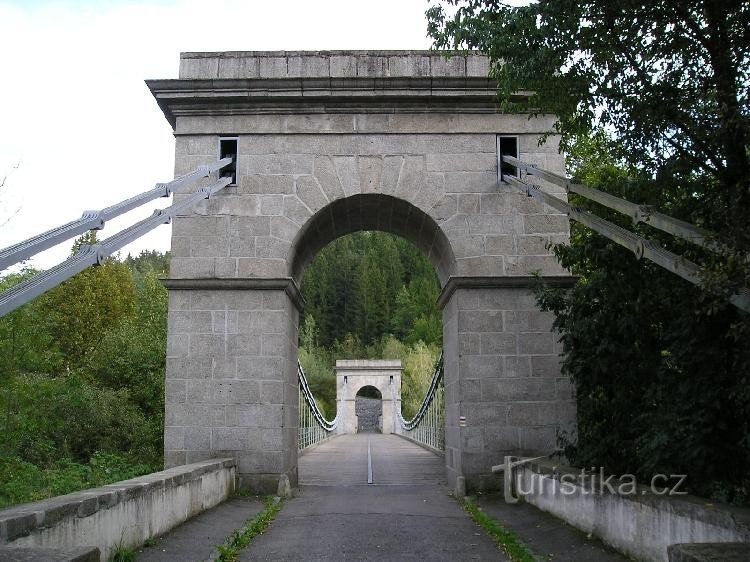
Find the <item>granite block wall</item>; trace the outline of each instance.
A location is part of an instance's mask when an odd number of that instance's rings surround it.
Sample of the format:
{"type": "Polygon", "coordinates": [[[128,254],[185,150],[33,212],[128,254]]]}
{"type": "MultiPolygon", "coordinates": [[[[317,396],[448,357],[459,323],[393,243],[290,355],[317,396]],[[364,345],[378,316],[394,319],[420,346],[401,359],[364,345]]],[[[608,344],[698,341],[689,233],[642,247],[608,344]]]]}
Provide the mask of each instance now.
{"type": "MultiPolygon", "coordinates": [[[[498,180],[498,135],[516,138],[521,159],[557,173],[565,170],[554,137],[540,147],[539,138],[553,129],[554,117],[502,114],[497,110],[495,85],[487,76],[489,62],[479,54],[464,54],[447,59],[438,53],[409,51],[263,52],[183,53],[179,80],[147,81],[174,131],[176,142],[175,173],[179,175],[218,159],[220,138],[238,138],[237,182],[173,221],[172,250],[165,448],[168,466],[214,456],[232,456],[238,460],[240,478],[246,485],[271,491],[281,474],[296,482],[297,387],[295,366],[298,318],[303,302],[295,292],[306,267],[322,247],[340,236],[359,230],[384,230],[411,240],[433,261],[442,285],[446,397],[446,469],[450,481],[464,475],[469,488],[490,488],[497,482],[488,470],[508,452],[550,452],[557,430],[570,427],[574,414],[570,384],[560,375],[550,318],[537,310],[529,290],[533,273],[555,280],[569,279],[547,246],[568,239],[568,218],[498,180]]],[[[565,198],[563,189],[541,182],[541,188],[565,198]]],[[[174,195],[177,201],[196,188],[190,185],[174,195]]]]}

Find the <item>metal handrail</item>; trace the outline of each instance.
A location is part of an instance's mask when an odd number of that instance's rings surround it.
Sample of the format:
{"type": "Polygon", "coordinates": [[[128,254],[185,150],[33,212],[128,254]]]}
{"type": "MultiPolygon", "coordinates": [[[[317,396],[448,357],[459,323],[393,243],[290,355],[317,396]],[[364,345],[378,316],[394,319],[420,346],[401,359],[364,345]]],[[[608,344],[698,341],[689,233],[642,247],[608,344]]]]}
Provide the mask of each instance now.
{"type": "Polygon", "coordinates": [[[106,222],[154,199],[162,197],[169,197],[176,188],[191,184],[198,180],[206,177],[231,163],[231,158],[225,158],[215,163],[198,167],[194,170],[167,183],[157,183],[154,188],[98,211],[85,211],[80,218],[56,227],[50,230],[8,247],[0,250],[0,271],[31,257],[64,241],[90,230],[99,230],[103,228],[106,222]]]}
{"type": "Polygon", "coordinates": [[[188,209],[202,199],[207,199],[230,183],[232,178],[226,177],[220,179],[211,186],[202,188],[181,201],[163,209],[158,209],[149,217],[94,245],[84,245],[70,258],[50,269],[40,273],[0,294],[0,317],[4,316],[19,307],[56,286],[90,266],[103,264],[108,256],[162,224],[169,223],[175,215],[188,209]]]}
{"type": "MultiPolygon", "coordinates": [[[[400,406],[397,409],[397,417],[403,429],[410,431],[417,427],[424,417],[436,393],[444,374],[443,365],[443,352],[438,359],[430,385],[421,405],[414,417],[410,420],[404,420],[400,406]]],[[[391,388],[392,398],[395,403],[395,389],[391,380],[391,388]]]]}
{"type": "Polygon", "coordinates": [[[329,432],[333,431],[337,428],[341,413],[342,407],[337,408],[337,413],[334,419],[330,421],[326,419],[316,403],[314,396],[311,390],[302,366],[298,359],[298,377],[299,387],[306,402],[313,414],[315,421],[325,430],[329,432]]]}

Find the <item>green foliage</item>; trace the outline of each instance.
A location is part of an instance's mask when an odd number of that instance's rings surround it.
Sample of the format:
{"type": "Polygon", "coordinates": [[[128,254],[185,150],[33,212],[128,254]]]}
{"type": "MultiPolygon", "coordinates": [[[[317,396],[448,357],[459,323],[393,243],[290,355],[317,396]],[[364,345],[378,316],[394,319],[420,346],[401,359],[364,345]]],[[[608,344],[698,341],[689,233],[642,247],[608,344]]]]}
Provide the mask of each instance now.
{"type": "Polygon", "coordinates": [[[577,444],[569,443],[567,454],[580,466],[604,466],[613,473],[632,473],[645,480],[653,474],[688,474],[690,488],[697,493],[714,496],[714,489],[723,489],[724,500],[747,501],[750,493],[750,423],[750,394],[749,390],[750,354],[745,343],[750,332],[738,311],[721,299],[713,298],[655,266],[635,260],[631,254],[598,237],[583,232],[572,245],[554,248],[562,264],[584,275],[579,283],[567,293],[552,290],[542,293],[541,308],[555,312],[555,326],[561,333],[564,357],[563,370],[574,379],[577,389],[578,417],[577,444]]]}
{"type": "Polygon", "coordinates": [[[127,391],[131,402],[150,420],[144,430],[144,447],[149,453],[149,462],[160,463],[163,435],[164,403],[164,380],[166,348],[168,295],[166,290],[151,272],[137,280],[136,316],[126,319],[105,334],[95,352],[91,354],[86,372],[99,386],[119,391],[127,391]]]}
{"type": "MultiPolygon", "coordinates": [[[[48,293],[0,320],[0,495],[3,505],[34,500],[128,478],[162,468],[164,369],[165,359],[167,292],[158,281],[157,272],[164,271],[164,255],[146,252],[135,258],[128,258],[130,267],[112,258],[102,266],[85,271],[48,293]]],[[[0,288],[11,287],[36,272],[25,271],[0,278],[0,288]]],[[[91,234],[76,241],[75,247],[96,241],[91,234]]]]}
{"type": "MultiPolygon", "coordinates": [[[[37,371],[46,369],[51,365],[60,365],[63,359],[53,344],[51,334],[43,328],[47,323],[47,319],[38,299],[0,319],[0,382],[23,370],[37,371]]],[[[37,273],[35,270],[27,269],[19,273],[10,274],[0,279],[0,292],[3,292],[24,281],[37,273]]]]}
{"type": "Polygon", "coordinates": [[[406,419],[411,419],[417,412],[426,394],[433,376],[435,367],[440,354],[440,348],[436,346],[428,346],[421,341],[411,345],[402,343],[394,338],[388,338],[384,343],[381,354],[383,358],[400,359],[403,367],[401,395],[402,401],[402,413],[406,419]]]}
{"type": "Polygon", "coordinates": [[[576,464],[604,466],[609,472],[631,472],[647,480],[653,473],[688,474],[693,492],[744,503],[750,495],[750,394],[748,389],[750,318],[727,303],[726,297],[742,286],[750,286],[750,110],[747,85],[750,81],[750,6],[742,0],[673,2],[541,1],[517,8],[492,0],[448,0],[428,9],[429,32],[438,47],[472,47],[488,53],[505,109],[558,115],[555,130],[568,154],[569,173],[581,182],[711,230],[724,249],[714,255],[669,237],[652,228],[573,196],[570,201],[703,265],[703,291],[648,262],[640,262],[621,247],[574,223],[571,227],[571,244],[553,248],[560,262],[581,278],[572,291],[546,290],[540,294],[542,308],[553,311],[564,348],[563,368],[577,384],[578,435],[568,442],[568,453],[576,464]],[[521,90],[533,92],[526,102],[512,96],[521,90]],[[452,5],[450,17],[441,4],[452,5]]]}
{"type": "Polygon", "coordinates": [[[303,367],[310,387],[319,407],[324,413],[328,419],[332,419],[335,415],[336,409],[336,388],[335,373],[333,367],[333,363],[330,362],[329,356],[324,349],[316,347],[309,349],[302,347],[299,350],[299,359],[303,367]]]}
{"type": "Polygon", "coordinates": [[[163,253],[153,250],[143,250],[139,255],[134,257],[129,254],[122,262],[129,267],[131,271],[142,276],[150,274],[154,274],[158,277],[167,277],[169,273],[170,255],[169,251],[163,253]]]}
{"type": "Polygon", "coordinates": [[[125,547],[121,545],[114,552],[110,558],[110,562],[133,562],[137,559],[137,555],[136,551],[130,548],[125,547]]]}
{"type": "MultiPolygon", "coordinates": [[[[108,259],[103,265],[86,269],[41,297],[38,306],[47,319],[47,328],[52,341],[65,359],[67,369],[73,369],[85,364],[86,357],[97,349],[107,331],[121,322],[134,317],[136,293],[132,275],[128,267],[114,259],[108,259]]],[[[76,240],[74,244],[74,251],[83,244],[93,244],[97,241],[93,231],[76,240]]]]}
{"type": "MultiPolygon", "coordinates": [[[[541,308],[554,312],[563,347],[563,370],[576,382],[578,411],[577,439],[567,438],[567,455],[580,466],[603,466],[612,473],[633,473],[645,481],[656,473],[689,475],[688,485],[694,493],[743,504],[750,500],[750,393],[748,389],[750,350],[745,343],[750,332],[749,319],[720,296],[701,290],[647,261],[639,261],[626,250],[574,223],[571,228],[571,244],[553,248],[561,264],[580,276],[580,281],[571,291],[545,290],[540,295],[541,308]]],[[[650,181],[616,164],[601,139],[591,138],[573,146],[571,166],[576,176],[595,187],[619,195],[627,193],[678,216],[692,208],[692,195],[683,181],[678,188],[665,180],[661,192],[650,189],[650,181]]],[[[635,230],[676,248],[681,254],[701,256],[696,249],[669,239],[643,225],[635,230]]],[[[627,219],[598,207],[596,212],[627,228],[627,219]]],[[[592,205],[576,200],[580,206],[592,205]]]]}
{"type": "Polygon", "coordinates": [[[360,232],[337,239],[320,252],[305,273],[302,282],[302,290],[307,303],[306,314],[313,318],[318,338],[315,344],[326,348],[337,347],[342,353],[358,351],[361,346],[376,345],[384,336],[391,334],[412,343],[422,340],[429,344],[440,344],[442,337],[441,316],[436,304],[440,289],[434,267],[418,249],[404,239],[382,232],[360,232]]]}
{"type": "Polygon", "coordinates": [[[0,456],[0,508],[21,503],[40,500],[77,491],[81,489],[95,487],[135,477],[152,471],[152,466],[135,463],[118,455],[96,452],[87,464],[76,463],[68,458],[63,458],[44,468],[15,457],[0,456]]]}
{"type": "Polygon", "coordinates": [[[113,390],[96,386],[77,373],[54,377],[38,374],[20,374],[3,386],[0,396],[0,451],[5,456],[16,456],[40,466],[48,466],[62,458],[69,458],[76,462],[87,462],[96,451],[115,452],[124,451],[135,457],[153,459],[153,452],[149,440],[149,419],[131,400],[127,390],[113,390]]]}

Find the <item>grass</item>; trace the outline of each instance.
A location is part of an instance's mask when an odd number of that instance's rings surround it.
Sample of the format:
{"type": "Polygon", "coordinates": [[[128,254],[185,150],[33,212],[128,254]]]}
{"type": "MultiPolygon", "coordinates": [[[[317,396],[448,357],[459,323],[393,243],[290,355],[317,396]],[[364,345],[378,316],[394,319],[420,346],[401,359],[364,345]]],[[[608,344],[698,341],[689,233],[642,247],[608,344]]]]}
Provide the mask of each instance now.
{"type": "Polygon", "coordinates": [[[266,528],[270,525],[282,507],[282,502],[281,498],[273,496],[269,496],[264,499],[264,507],[262,511],[252,519],[247,522],[243,527],[235,531],[227,540],[224,544],[216,547],[219,552],[218,562],[235,562],[238,558],[239,553],[250,545],[253,539],[264,532],[266,528]]]}
{"type": "Polygon", "coordinates": [[[123,546],[119,546],[112,555],[109,562],[135,562],[136,558],[136,552],[132,549],[123,546]]]}
{"type": "Polygon", "coordinates": [[[496,542],[506,555],[514,562],[537,562],[537,558],[532,553],[518,535],[502,526],[499,522],[482,511],[476,504],[472,498],[466,498],[463,503],[463,507],[476,523],[482,527],[496,542]]]}

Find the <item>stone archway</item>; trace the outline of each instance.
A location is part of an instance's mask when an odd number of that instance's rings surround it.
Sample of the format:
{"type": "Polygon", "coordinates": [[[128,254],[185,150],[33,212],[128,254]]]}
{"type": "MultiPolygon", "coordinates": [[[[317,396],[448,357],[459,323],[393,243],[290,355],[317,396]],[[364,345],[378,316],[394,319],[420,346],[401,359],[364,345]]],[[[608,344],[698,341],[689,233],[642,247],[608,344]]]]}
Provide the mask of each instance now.
{"type": "Polygon", "coordinates": [[[383,433],[383,418],[382,407],[383,401],[381,393],[371,386],[366,386],[359,389],[355,396],[355,413],[357,420],[357,433],[378,432],[383,433]]]}
{"type": "Polygon", "coordinates": [[[456,260],[450,241],[435,219],[408,200],[389,194],[374,192],[354,195],[337,199],[311,216],[299,231],[291,247],[290,276],[299,283],[305,269],[320,250],[334,240],[342,236],[362,230],[383,231],[400,236],[415,244],[432,262],[435,267],[442,285],[456,272],[456,260]]]}
{"type": "Polygon", "coordinates": [[[343,404],[343,421],[339,428],[339,433],[346,434],[357,433],[359,426],[356,409],[357,395],[362,388],[369,387],[374,389],[381,395],[382,418],[379,422],[380,431],[385,434],[398,433],[396,412],[401,408],[400,400],[402,369],[400,360],[336,360],[337,405],[343,404]]]}
{"type": "Polygon", "coordinates": [[[568,222],[565,216],[498,183],[498,155],[503,139],[513,138],[519,157],[562,173],[563,160],[554,143],[539,147],[539,136],[552,130],[553,117],[501,114],[496,104],[495,84],[487,77],[487,59],[475,54],[456,55],[448,61],[434,52],[247,52],[182,54],[179,80],[151,80],[148,84],[176,134],[176,174],[216,160],[221,140],[229,137],[237,141],[237,183],[173,222],[171,276],[164,284],[170,289],[165,426],[165,463],[170,466],[217,456],[236,456],[241,485],[265,492],[275,490],[280,474],[296,484],[297,383],[296,366],[299,313],[304,304],[296,283],[315,252],[340,235],[368,228],[398,234],[417,244],[432,260],[440,276],[446,399],[446,472],[449,484],[464,475],[468,489],[500,486],[503,480],[490,471],[506,454],[546,454],[555,448],[557,431],[571,428],[575,414],[571,383],[560,374],[557,342],[550,331],[551,317],[538,311],[531,288],[537,273],[549,283],[566,284],[571,280],[545,245],[568,239],[568,222]]]}

